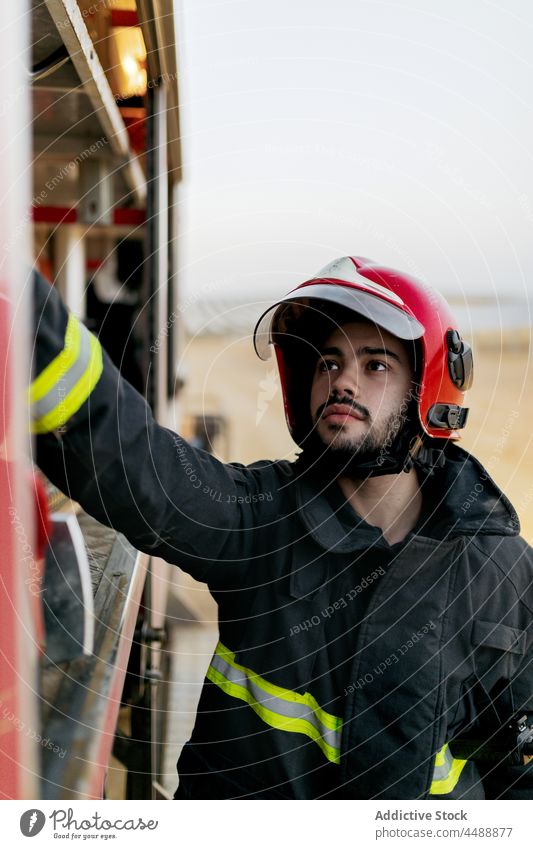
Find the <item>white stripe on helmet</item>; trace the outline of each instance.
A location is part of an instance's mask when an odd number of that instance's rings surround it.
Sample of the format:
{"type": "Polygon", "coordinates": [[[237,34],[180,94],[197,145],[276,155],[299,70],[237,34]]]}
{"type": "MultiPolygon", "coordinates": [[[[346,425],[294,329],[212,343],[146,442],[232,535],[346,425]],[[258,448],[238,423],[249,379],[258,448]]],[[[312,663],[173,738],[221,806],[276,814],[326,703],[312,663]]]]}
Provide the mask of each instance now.
{"type": "Polygon", "coordinates": [[[371,292],[373,291],[388,298],[398,304],[404,307],[404,302],[396,293],[385,287],[368,279],[363,275],[359,273],[352,260],[348,257],[342,257],[331,262],[317,273],[312,279],[336,278],[344,280],[354,283],[371,292]]]}

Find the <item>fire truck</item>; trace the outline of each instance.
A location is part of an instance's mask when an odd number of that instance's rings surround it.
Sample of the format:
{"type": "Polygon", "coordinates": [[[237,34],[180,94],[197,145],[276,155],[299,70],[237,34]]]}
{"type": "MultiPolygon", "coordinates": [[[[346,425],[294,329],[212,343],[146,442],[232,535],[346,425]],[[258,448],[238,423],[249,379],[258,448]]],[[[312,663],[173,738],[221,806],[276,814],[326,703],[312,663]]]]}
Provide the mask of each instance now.
{"type": "Polygon", "coordinates": [[[0,105],[1,160],[0,377],[2,393],[0,479],[1,564],[0,729],[0,798],[10,799],[166,798],[160,783],[168,657],[165,651],[167,564],[136,551],[120,534],[99,524],[46,481],[31,462],[31,439],[28,416],[32,330],[31,275],[34,267],[58,288],[70,310],[98,335],[121,371],[144,393],[161,423],[175,422],[177,315],[175,203],[180,174],[180,140],[175,18],[172,0],[23,0],[5,5],[0,35],[6,93],[0,105]]]}

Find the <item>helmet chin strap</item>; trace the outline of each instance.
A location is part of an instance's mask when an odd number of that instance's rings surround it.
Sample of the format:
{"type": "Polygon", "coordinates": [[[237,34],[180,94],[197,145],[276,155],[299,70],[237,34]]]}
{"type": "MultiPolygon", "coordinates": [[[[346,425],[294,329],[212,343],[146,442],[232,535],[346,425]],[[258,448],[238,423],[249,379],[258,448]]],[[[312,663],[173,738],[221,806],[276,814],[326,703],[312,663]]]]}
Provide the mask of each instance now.
{"type": "Polygon", "coordinates": [[[441,446],[432,444],[434,441],[420,433],[420,426],[407,419],[401,430],[389,446],[354,454],[348,457],[344,451],[329,451],[327,446],[321,441],[314,431],[300,444],[304,452],[297,458],[314,472],[332,480],[340,476],[357,479],[396,474],[410,471],[415,465],[424,477],[434,474],[435,470],[444,465],[445,456],[441,446]]]}

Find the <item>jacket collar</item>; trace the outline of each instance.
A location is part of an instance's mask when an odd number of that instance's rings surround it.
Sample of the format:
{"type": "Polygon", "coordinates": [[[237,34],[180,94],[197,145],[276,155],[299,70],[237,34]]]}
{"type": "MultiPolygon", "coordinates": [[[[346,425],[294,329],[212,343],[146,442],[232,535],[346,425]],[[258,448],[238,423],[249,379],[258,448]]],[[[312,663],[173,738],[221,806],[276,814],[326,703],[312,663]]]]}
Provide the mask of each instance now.
{"type": "Polygon", "coordinates": [[[439,474],[435,476],[434,490],[439,502],[438,510],[439,516],[436,526],[456,535],[486,535],[515,536],[520,533],[520,524],[516,510],[477,458],[455,445],[450,443],[445,450],[446,462],[439,474]]]}
{"type": "MultiPolygon", "coordinates": [[[[521,529],[516,511],[479,461],[465,450],[450,443],[445,449],[446,461],[443,467],[422,483],[424,498],[423,516],[411,535],[442,540],[464,536],[490,535],[515,536],[521,529]]],[[[312,538],[324,549],[337,553],[343,553],[375,548],[389,548],[379,529],[370,525],[345,506],[340,488],[335,482],[328,487],[297,461],[293,465],[296,505],[300,518],[312,538]],[[355,524],[341,520],[341,515],[353,519],[355,524]]]]}

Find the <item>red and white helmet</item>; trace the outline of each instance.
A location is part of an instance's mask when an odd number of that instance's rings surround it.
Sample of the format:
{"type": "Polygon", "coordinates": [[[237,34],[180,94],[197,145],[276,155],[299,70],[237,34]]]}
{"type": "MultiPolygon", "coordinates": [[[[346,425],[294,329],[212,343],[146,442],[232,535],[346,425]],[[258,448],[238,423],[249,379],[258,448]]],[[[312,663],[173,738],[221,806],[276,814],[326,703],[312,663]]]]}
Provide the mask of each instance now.
{"type": "Polygon", "coordinates": [[[330,263],[311,279],[303,283],[266,311],[258,321],[254,334],[254,344],[258,356],[264,360],[269,358],[274,347],[278,361],[288,427],[294,437],[297,422],[293,398],[299,375],[294,373],[294,366],[286,355],[285,334],[292,335],[300,317],[310,308],[315,312],[332,304],[346,308],[374,323],[402,340],[419,341],[422,359],[417,376],[419,387],[417,404],[421,435],[425,434],[433,438],[457,440],[466,422],[468,410],[463,406],[465,391],[470,388],[473,377],[473,361],[471,348],[462,340],[449,305],[437,291],[411,276],[361,257],[342,257],[330,263]]]}

